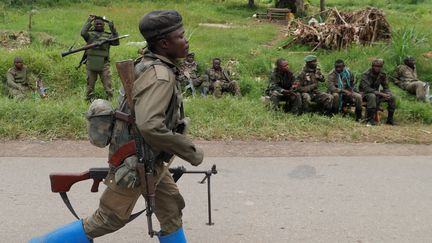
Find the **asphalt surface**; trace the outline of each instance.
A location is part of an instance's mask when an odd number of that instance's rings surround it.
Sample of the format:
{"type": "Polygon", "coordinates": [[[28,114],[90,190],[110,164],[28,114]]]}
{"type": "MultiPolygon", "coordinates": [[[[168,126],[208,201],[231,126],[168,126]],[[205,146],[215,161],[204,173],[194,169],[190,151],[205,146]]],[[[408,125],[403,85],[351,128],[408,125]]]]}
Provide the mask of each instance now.
{"type": "MultiPolygon", "coordinates": [[[[347,156],[325,157],[208,157],[200,167],[191,169],[206,170],[216,163],[219,173],[212,177],[212,214],[215,225],[207,227],[207,204],[206,185],[196,183],[202,179],[202,175],[186,175],[177,183],[187,203],[184,212],[184,226],[189,242],[225,242],[371,242],[432,242],[432,156],[371,156],[363,157],[347,156]]],[[[92,167],[105,167],[105,159],[88,157],[70,158],[0,157],[0,164],[3,175],[0,179],[0,213],[1,217],[0,226],[1,242],[25,242],[31,238],[74,220],[62,202],[59,196],[51,192],[48,176],[50,172],[80,172],[92,167]]],[[[159,242],[148,237],[145,217],[141,216],[117,232],[95,240],[95,242],[159,242]]],[[[75,184],[69,196],[80,216],[90,215],[97,206],[100,193],[90,193],[91,181],[75,184]]],[[[141,199],[135,210],[145,207],[141,199]]],[[[187,165],[181,161],[174,161],[175,165],[187,165]]]]}

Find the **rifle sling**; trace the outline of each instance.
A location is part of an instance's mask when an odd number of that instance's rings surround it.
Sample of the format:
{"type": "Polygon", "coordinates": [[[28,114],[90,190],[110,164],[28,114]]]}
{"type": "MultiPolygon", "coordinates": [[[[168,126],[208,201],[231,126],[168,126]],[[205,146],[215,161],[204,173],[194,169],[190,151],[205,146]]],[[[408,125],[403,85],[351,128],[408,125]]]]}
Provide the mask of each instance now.
{"type": "MultiPolygon", "coordinates": [[[[80,219],[73,207],[67,195],[67,192],[59,192],[60,195],[64,203],[75,218],[79,220],[80,219]]],[[[145,209],[144,209],[140,211],[131,215],[130,216],[127,222],[128,223],[132,221],[138,217],[139,216],[147,210],[145,209]]]]}

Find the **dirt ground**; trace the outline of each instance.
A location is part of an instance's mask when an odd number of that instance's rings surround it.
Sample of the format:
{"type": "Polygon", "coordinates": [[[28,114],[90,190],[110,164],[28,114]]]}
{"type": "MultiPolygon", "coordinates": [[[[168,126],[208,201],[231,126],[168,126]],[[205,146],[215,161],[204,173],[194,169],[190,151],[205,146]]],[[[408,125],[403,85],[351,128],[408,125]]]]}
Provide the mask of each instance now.
{"type": "MultiPolygon", "coordinates": [[[[392,144],[364,143],[356,143],[294,142],[287,141],[277,142],[251,141],[205,141],[199,140],[194,142],[203,149],[206,157],[299,157],[322,156],[379,156],[390,155],[399,156],[432,155],[432,145],[392,144]]],[[[83,140],[79,141],[63,140],[49,141],[29,140],[0,141],[0,157],[103,157],[107,156],[107,148],[98,148],[83,140]]]]}

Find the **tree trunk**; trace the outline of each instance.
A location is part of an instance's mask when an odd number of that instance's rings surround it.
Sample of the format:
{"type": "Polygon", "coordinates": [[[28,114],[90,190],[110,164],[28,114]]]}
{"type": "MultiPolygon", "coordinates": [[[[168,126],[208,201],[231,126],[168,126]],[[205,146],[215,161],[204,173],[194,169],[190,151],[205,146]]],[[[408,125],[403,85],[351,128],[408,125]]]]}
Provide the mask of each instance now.
{"type": "Polygon", "coordinates": [[[255,7],[254,0],[248,0],[248,7],[250,8],[254,8],[255,7]]]}
{"type": "Polygon", "coordinates": [[[324,21],[325,15],[324,13],[325,9],[325,0],[320,0],[320,8],[321,14],[320,14],[322,21],[324,21]]]}

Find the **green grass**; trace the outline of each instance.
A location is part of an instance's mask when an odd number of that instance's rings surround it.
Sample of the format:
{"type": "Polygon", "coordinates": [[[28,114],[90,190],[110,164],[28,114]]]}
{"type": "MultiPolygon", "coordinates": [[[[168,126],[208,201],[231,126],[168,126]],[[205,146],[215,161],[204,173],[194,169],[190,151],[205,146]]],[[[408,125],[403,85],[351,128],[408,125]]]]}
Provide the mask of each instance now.
{"type": "MultiPolygon", "coordinates": [[[[4,138],[36,138],[45,139],[68,138],[86,139],[85,120],[82,114],[88,107],[83,100],[85,89],[85,69],[74,69],[81,57],[81,53],[62,58],[58,55],[75,43],[75,47],[85,44],[78,34],[88,14],[104,15],[114,21],[120,34],[130,34],[129,38],[121,41],[121,46],[110,49],[112,61],[137,57],[138,46],[127,43],[143,41],[137,29],[137,24],[142,15],[151,10],[173,8],[182,13],[192,49],[195,53],[203,71],[208,67],[213,57],[220,57],[223,61],[234,60],[239,62],[236,77],[240,82],[244,97],[239,99],[228,96],[222,99],[198,98],[186,100],[186,111],[193,121],[191,135],[196,138],[209,139],[250,139],[273,140],[344,141],[356,142],[363,141],[431,143],[432,139],[421,133],[406,137],[413,127],[418,126],[428,130],[432,121],[431,105],[419,103],[411,96],[392,85],[391,90],[398,96],[397,120],[403,125],[391,130],[394,137],[382,136],[382,130],[390,130],[386,127],[368,128],[354,122],[352,118],[337,116],[330,119],[313,113],[298,117],[277,112],[271,112],[258,100],[267,84],[267,77],[276,58],[283,57],[288,59],[293,70],[299,72],[303,64],[304,52],[312,48],[304,46],[294,46],[287,50],[278,49],[286,40],[275,39],[281,26],[265,23],[258,23],[249,17],[257,11],[263,11],[269,1],[258,1],[258,9],[251,10],[246,7],[247,1],[236,0],[172,1],[113,1],[95,0],[90,3],[73,3],[63,0],[59,6],[53,6],[47,1],[35,6],[37,10],[33,17],[32,37],[37,32],[44,32],[56,38],[56,44],[45,49],[36,39],[29,48],[11,51],[2,49],[0,60],[0,73],[5,73],[16,55],[22,56],[29,68],[45,80],[45,85],[49,87],[49,98],[45,100],[35,99],[17,101],[4,98],[0,99],[0,136],[4,138]],[[213,23],[232,24],[236,28],[229,29],[202,27],[199,23],[213,23]]],[[[393,29],[394,38],[392,43],[381,43],[371,46],[353,46],[346,50],[332,52],[323,50],[317,52],[322,69],[326,73],[330,71],[336,58],[344,58],[357,77],[369,67],[372,58],[381,57],[386,60],[386,70],[391,73],[402,55],[409,54],[418,57],[418,71],[421,79],[432,80],[432,67],[429,60],[421,55],[431,48],[432,3],[421,1],[417,4],[407,4],[412,0],[381,0],[369,1],[327,0],[328,6],[340,9],[358,9],[368,5],[383,8],[393,29]]],[[[0,30],[26,30],[28,23],[28,8],[10,8],[5,4],[0,4],[0,30]]],[[[113,87],[117,89],[121,86],[113,66],[113,87]]],[[[311,11],[316,11],[319,1],[313,0],[311,11]]],[[[102,85],[97,82],[97,93],[103,95],[102,85]]]]}

